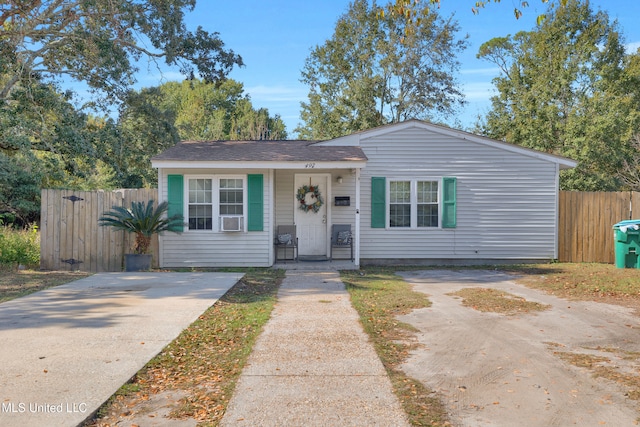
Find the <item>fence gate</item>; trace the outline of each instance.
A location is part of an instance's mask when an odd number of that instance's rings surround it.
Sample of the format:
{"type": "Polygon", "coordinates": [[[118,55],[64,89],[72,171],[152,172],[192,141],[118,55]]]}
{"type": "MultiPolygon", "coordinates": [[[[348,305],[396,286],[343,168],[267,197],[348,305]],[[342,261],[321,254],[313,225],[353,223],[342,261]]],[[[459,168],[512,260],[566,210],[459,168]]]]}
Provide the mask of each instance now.
{"type": "MultiPolygon", "coordinates": [[[[90,272],[122,271],[124,253],[129,252],[134,238],[130,234],[107,227],[98,227],[98,219],[113,206],[130,206],[132,201],[146,201],[150,199],[157,200],[157,190],[153,189],[134,190],[98,191],[41,190],[41,222],[40,226],[41,252],[40,268],[47,270],[78,270],[90,272]]],[[[158,254],[157,238],[153,238],[152,253],[158,254]]],[[[155,256],[153,266],[157,266],[157,260],[155,256]]]]}

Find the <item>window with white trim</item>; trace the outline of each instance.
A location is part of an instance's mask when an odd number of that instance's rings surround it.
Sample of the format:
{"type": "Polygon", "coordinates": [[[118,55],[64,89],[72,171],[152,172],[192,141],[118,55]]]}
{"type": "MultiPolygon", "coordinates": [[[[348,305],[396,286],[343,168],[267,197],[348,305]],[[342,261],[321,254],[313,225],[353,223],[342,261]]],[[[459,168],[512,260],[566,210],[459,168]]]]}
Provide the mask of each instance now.
{"type": "Polygon", "coordinates": [[[219,201],[219,209],[220,215],[227,215],[242,216],[244,211],[243,192],[243,179],[227,178],[220,178],[219,201]]]}
{"type": "Polygon", "coordinates": [[[188,179],[188,226],[189,230],[212,230],[213,222],[212,185],[212,179],[206,178],[197,178],[195,179],[188,179]]]}
{"type": "Polygon", "coordinates": [[[243,217],[246,211],[245,188],[245,177],[235,176],[203,177],[191,176],[186,178],[185,184],[188,194],[186,209],[187,213],[189,230],[218,230],[219,216],[236,216],[243,217]]]}
{"type": "Polygon", "coordinates": [[[419,228],[438,227],[439,223],[440,199],[439,195],[440,189],[438,179],[413,179],[389,179],[388,198],[389,227],[394,228],[419,228]]]}

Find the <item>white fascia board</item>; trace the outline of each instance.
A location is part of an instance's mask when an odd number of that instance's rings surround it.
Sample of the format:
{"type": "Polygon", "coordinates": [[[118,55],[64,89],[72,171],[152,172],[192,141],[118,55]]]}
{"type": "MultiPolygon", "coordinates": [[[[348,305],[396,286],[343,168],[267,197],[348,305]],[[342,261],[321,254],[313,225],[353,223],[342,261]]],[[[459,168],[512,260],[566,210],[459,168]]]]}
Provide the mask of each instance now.
{"type": "Polygon", "coordinates": [[[324,161],[286,162],[236,162],[188,161],[152,161],[152,168],[191,169],[285,169],[298,169],[302,170],[319,169],[341,169],[366,168],[366,161],[332,161],[328,162],[324,161]]]}

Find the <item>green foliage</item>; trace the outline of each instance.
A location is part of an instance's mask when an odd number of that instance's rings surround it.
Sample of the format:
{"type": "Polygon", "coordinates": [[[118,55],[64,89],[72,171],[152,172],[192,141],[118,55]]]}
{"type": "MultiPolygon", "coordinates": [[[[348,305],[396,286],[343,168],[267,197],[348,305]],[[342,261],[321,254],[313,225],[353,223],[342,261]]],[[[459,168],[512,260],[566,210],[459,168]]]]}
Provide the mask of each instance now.
{"type": "Polygon", "coordinates": [[[4,154],[0,150],[0,214],[9,214],[23,224],[35,221],[38,217],[40,212],[40,183],[43,177],[43,171],[38,165],[37,159],[30,156],[24,156],[17,154],[11,157],[4,154]]]}
{"type": "Polygon", "coordinates": [[[195,32],[188,31],[184,23],[185,11],[192,11],[196,0],[139,0],[87,1],[83,0],[49,1],[32,2],[14,1],[0,8],[0,50],[7,53],[0,65],[9,78],[0,80],[0,100],[5,100],[20,81],[37,73],[50,76],[65,75],[88,84],[90,88],[100,91],[112,99],[121,98],[134,81],[134,73],[138,70],[131,62],[144,56],[154,61],[162,60],[169,65],[177,65],[186,76],[193,77],[196,72],[206,81],[216,81],[225,77],[234,65],[242,65],[242,59],[224,46],[217,33],[210,34],[199,27],[195,32]]]}
{"type": "Polygon", "coordinates": [[[55,85],[43,83],[40,78],[33,77],[25,80],[13,90],[7,99],[0,101],[0,197],[0,212],[13,212],[25,223],[36,221],[40,210],[39,204],[40,188],[77,188],[82,189],[113,188],[113,172],[107,164],[100,161],[100,154],[118,135],[112,120],[91,117],[76,109],[69,93],[62,94],[55,85]]]}
{"type": "Polygon", "coordinates": [[[182,227],[184,221],[182,215],[178,214],[166,217],[168,209],[168,202],[162,202],[155,208],[153,199],[146,202],[132,202],[131,209],[120,206],[113,206],[111,210],[99,218],[99,225],[112,227],[118,230],[134,233],[136,237],[134,248],[135,254],[146,254],[149,248],[152,235],[167,231],[174,231],[177,226],[182,227]]]}
{"type": "Polygon", "coordinates": [[[206,82],[222,82],[233,66],[242,64],[242,59],[224,46],[217,33],[210,34],[200,28],[191,33],[184,24],[185,13],[194,9],[195,0],[134,0],[96,1],[72,0],[63,2],[49,0],[38,2],[10,2],[0,8],[0,150],[0,213],[11,212],[26,222],[38,217],[40,188],[104,189],[155,186],[158,174],[150,166],[149,158],[179,141],[175,126],[175,112],[148,99],[160,95],[130,92],[136,68],[134,62],[144,57],[176,66],[191,80],[197,74],[206,82]],[[71,92],[62,93],[55,82],[60,75],[86,83],[93,92],[92,102],[78,109],[71,92]],[[105,107],[110,103],[127,101],[118,124],[109,118],[92,117],[83,112],[85,107],[105,107]]]}
{"type": "MultiPolygon", "coordinates": [[[[415,0],[395,0],[395,2],[391,2],[386,8],[380,11],[381,15],[385,15],[385,11],[392,15],[397,15],[405,17],[409,21],[421,19],[421,15],[414,8],[415,0]]],[[[502,0],[480,0],[473,2],[469,1],[469,5],[473,5],[470,10],[476,15],[480,13],[480,9],[484,8],[490,3],[500,3],[502,0]]],[[[520,19],[523,15],[523,10],[516,6],[515,5],[513,11],[515,19],[520,19]]],[[[514,2],[515,4],[523,8],[529,7],[529,1],[514,2]]],[[[537,17],[538,25],[546,19],[546,15],[542,14],[537,17]]],[[[557,0],[557,2],[560,6],[565,6],[568,0],[557,0]]],[[[441,0],[429,0],[431,4],[440,4],[441,0]]],[[[541,3],[549,3],[549,0],[540,0],[541,3]]],[[[556,2],[551,1],[551,4],[555,4],[556,2]]]]}
{"type": "MultiPolygon", "coordinates": [[[[67,163],[72,163],[75,156],[85,155],[90,158],[93,154],[91,148],[87,143],[86,126],[87,116],[77,111],[71,103],[71,93],[60,93],[58,86],[51,84],[45,84],[40,78],[31,77],[24,80],[4,99],[0,99],[0,131],[3,136],[0,140],[0,150],[7,153],[24,152],[29,150],[55,152],[67,163]]],[[[0,81],[8,76],[0,75],[0,81]]]]}
{"type": "Polygon", "coordinates": [[[0,264],[7,266],[19,264],[32,267],[39,265],[40,257],[40,239],[37,226],[33,226],[20,230],[0,224],[0,264]]]}
{"type": "Polygon", "coordinates": [[[139,91],[130,91],[120,109],[118,121],[114,126],[113,135],[103,147],[100,153],[100,157],[113,168],[116,185],[121,188],[129,188],[152,187],[157,185],[157,171],[151,168],[151,157],[176,144],[179,138],[174,125],[175,113],[161,103],[163,96],[158,88],[146,88],[139,91]]]}
{"type": "Polygon", "coordinates": [[[270,117],[267,109],[254,109],[241,84],[233,80],[227,80],[218,84],[213,84],[195,79],[181,82],[169,82],[159,86],[129,92],[121,108],[117,124],[105,123],[101,137],[102,143],[95,146],[99,158],[113,169],[113,180],[118,188],[151,187],[157,185],[157,171],[151,168],[151,158],[182,140],[196,140],[287,139],[285,125],[279,116],[270,117]]]}
{"type": "Polygon", "coordinates": [[[286,139],[285,125],[278,115],[270,117],[267,109],[254,109],[248,96],[244,92],[243,84],[233,80],[227,80],[218,84],[213,84],[198,80],[190,80],[181,82],[168,82],[156,88],[148,88],[132,95],[126,109],[121,114],[121,125],[126,129],[130,126],[131,116],[142,116],[145,120],[139,120],[133,127],[137,133],[140,129],[144,130],[153,125],[160,130],[165,127],[164,133],[173,132],[176,140],[271,140],[286,139]]]}
{"type": "Polygon", "coordinates": [[[599,191],[622,189],[619,173],[625,160],[638,155],[629,144],[638,130],[638,109],[640,97],[640,87],[625,66],[630,63],[624,51],[622,38],[615,23],[611,23],[606,12],[593,12],[587,1],[569,0],[561,7],[551,6],[544,20],[532,31],[490,40],[481,46],[478,57],[494,63],[501,69],[503,75],[493,80],[499,94],[492,98],[492,108],[481,131],[488,136],[550,153],[566,156],[579,162],[577,169],[562,172],[561,187],[568,190],[599,191]]]}
{"type": "Polygon", "coordinates": [[[333,36],[322,45],[315,48],[305,62],[301,81],[310,86],[308,102],[302,103],[301,116],[305,124],[297,130],[302,138],[325,139],[336,137],[388,123],[414,118],[435,120],[450,116],[463,101],[454,76],[459,66],[455,56],[467,47],[466,39],[457,40],[458,24],[454,21],[441,19],[429,1],[419,0],[412,2],[412,7],[421,18],[409,21],[399,14],[380,15],[378,6],[365,0],[357,0],[350,4],[349,10],[338,19],[333,36]]]}

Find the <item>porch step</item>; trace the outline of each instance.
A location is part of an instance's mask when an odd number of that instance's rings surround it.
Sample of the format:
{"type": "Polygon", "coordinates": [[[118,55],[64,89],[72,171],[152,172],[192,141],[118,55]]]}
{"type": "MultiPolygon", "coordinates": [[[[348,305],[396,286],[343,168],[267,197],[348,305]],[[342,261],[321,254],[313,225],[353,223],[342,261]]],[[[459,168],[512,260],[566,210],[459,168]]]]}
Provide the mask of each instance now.
{"type": "Polygon", "coordinates": [[[304,262],[328,262],[329,260],[328,256],[322,255],[300,255],[298,258],[299,261],[304,262]]]}

